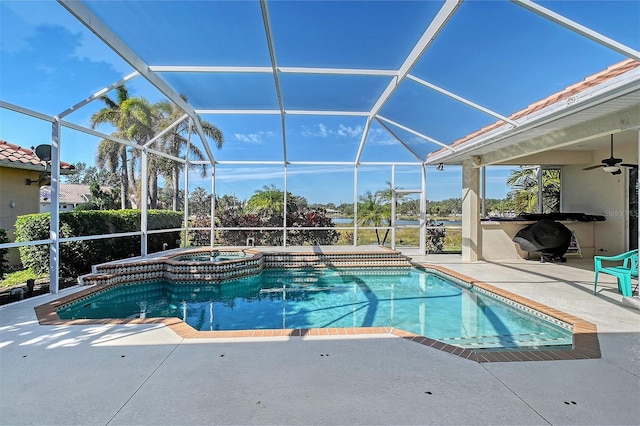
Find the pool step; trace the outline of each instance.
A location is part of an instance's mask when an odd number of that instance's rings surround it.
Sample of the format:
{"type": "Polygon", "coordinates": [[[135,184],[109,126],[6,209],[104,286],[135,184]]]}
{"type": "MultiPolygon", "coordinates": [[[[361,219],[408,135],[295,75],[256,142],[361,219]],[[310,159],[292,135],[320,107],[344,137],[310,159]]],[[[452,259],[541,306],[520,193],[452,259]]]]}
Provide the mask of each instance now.
{"type": "Polygon", "coordinates": [[[531,348],[534,347],[542,347],[552,345],[566,344],[571,345],[571,337],[558,337],[554,338],[550,337],[545,337],[545,333],[521,333],[523,334],[505,335],[493,335],[464,337],[442,338],[436,338],[441,342],[466,349],[512,348],[523,347],[531,348]]]}

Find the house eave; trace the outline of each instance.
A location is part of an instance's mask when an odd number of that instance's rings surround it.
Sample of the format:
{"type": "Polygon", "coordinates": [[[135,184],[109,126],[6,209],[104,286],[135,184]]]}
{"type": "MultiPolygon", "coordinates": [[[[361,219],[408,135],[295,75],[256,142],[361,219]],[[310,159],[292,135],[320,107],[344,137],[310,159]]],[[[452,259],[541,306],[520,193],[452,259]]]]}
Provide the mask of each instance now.
{"type": "Polygon", "coordinates": [[[640,127],[640,119],[635,111],[640,104],[640,69],[637,68],[624,74],[532,113],[518,120],[523,124],[516,127],[506,124],[476,136],[458,145],[455,151],[443,150],[431,154],[427,159],[426,164],[461,164],[466,160],[474,159],[476,166],[495,164],[500,162],[501,157],[518,155],[523,156],[579,142],[579,137],[585,138],[590,137],[587,133],[582,135],[575,131],[576,127],[592,128],[590,136],[607,133],[613,133],[640,127]],[[546,135],[547,143],[526,147],[533,140],[546,135]],[[497,154],[506,147],[512,152],[505,156],[497,154]],[[589,124],[597,120],[606,121],[604,125],[595,126],[589,124]],[[573,129],[573,132],[566,132],[566,129],[573,129]],[[611,117],[608,121],[602,117],[611,117]]]}

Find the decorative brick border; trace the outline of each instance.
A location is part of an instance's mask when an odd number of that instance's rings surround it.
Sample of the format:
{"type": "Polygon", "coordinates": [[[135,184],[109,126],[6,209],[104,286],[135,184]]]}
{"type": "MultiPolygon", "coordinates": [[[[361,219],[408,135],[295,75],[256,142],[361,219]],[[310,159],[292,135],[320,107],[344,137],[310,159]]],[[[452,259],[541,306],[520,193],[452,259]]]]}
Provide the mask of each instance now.
{"type": "Polygon", "coordinates": [[[40,325],[132,324],[164,324],[179,336],[186,339],[219,338],[252,338],[322,336],[353,336],[390,334],[480,363],[489,362],[539,361],[554,360],[567,360],[600,358],[601,354],[596,325],[555,309],[443,267],[438,265],[415,263],[415,266],[436,272],[459,281],[471,288],[476,288],[519,304],[570,325],[573,333],[573,344],[571,349],[517,350],[500,351],[464,349],[423,336],[399,329],[386,327],[298,329],[248,330],[226,331],[198,331],[178,318],[112,319],[91,319],[61,320],[57,313],[57,309],[67,304],[104,290],[106,286],[98,285],[34,308],[40,325]]]}

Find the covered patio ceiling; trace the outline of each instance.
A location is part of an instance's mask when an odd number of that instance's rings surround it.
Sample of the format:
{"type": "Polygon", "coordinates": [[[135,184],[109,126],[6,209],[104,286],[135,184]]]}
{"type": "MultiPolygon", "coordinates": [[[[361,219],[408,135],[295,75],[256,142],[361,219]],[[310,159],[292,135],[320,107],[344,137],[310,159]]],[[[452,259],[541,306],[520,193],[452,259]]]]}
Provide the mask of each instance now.
{"type": "MultiPolygon", "coordinates": [[[[256,149],[253,157],[240,157],[232,150],[212,151],[199,128],[198,132],[211,163],[270,160],[284,164],[322,159],[331,162],[357,164],[372,158],[455,164],[475,156],[478,165],[506,163],[542,150],[605,140],[609,132],[640,128],[637,111],[640,101],[640,36],[637,13],[640,8],[635,2],[562,2],[396,1],[329,2],[325,1],[256,1],[228,2],[113,1],[105,2],[58,0],[62,5],[133,67],[134,72],[122,81],[141,75],[190,116],[212,121],[227,133],[232,133],[238,120],[254,119],[261,132],[275,136],[268,141],[268,159],[256,149]],[[614,82],[562,99],[543,111],[514,118],[512,114],[627,59],[633,66],[614,82]],[[303,144],[300,129],[329,134],[322,146],[303,144]],[[332,143],[341,133],[358,136],[358,143],[349,148],[332,143]],[[496,124],[498,130],[473,136],[477,130],[496,124]],[[403,152],[402,156],[384,155],[391,147],[403,152]],[[336,132],[327,132],[327,123],[334,123],[336,132]]],[[[622,139],[637,143],[637,136],[622,139]]]]}

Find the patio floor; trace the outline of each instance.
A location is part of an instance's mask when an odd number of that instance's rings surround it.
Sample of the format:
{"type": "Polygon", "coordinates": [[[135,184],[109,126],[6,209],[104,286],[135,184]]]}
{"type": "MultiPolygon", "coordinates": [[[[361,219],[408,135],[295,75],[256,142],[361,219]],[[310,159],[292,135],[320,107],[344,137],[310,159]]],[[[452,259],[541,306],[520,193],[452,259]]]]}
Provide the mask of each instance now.
{"type": "Polygon", "coordinates": [[[181,424],[552,424],[632,425],[640,423],[640,311],[622,306],[613,277],[604,277],[598,295],[592,295],[592,261],[570,258],[566,264],[519,261],[463,263],[457,255],[431,255],[413,260],[438,264],[594,323],[598,328],[602,358],[585,360],[494,363],[477,363],[388,334],[344,338],[320,336],[218,339],[182,339],[164,325],[130,325],[39,326],[32,308],[79,289],[66,289],[56,296],[47,295],[0,307],[0,424],[80,424],[84,425],[181,424]]]}

